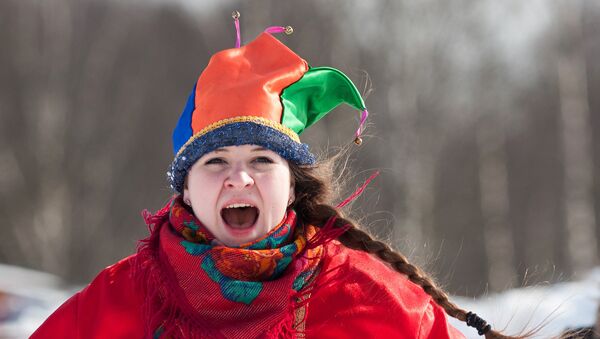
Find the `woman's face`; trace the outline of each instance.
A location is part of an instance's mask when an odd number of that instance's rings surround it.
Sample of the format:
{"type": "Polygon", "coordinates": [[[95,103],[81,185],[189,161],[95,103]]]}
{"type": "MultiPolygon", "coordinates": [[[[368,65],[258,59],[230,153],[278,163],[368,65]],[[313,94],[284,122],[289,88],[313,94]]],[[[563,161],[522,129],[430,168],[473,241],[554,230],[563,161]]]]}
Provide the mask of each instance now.
{"type": "Polygon", "coordinates": [[[202,156],[190,169],[187,178],[187,184],[184,190],[184,200],[189,201],[196,216],[218,240],[228,246],[235,246],[258,239],[274,228],[283,218],[288,205],[294,200],[290,171],[287,161],[274,152],[256,145],[243,145],[223,147],[202,156]]]}

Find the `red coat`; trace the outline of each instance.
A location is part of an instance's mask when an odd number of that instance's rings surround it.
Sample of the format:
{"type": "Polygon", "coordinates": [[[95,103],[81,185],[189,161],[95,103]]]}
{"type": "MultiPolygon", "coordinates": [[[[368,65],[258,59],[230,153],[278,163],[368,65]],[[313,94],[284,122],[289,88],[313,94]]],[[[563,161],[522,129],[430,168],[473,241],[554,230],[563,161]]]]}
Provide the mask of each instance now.
{"type": "MultiPolygon", "coordinates": [[[[349,249],[335,241],[328,244],[322,270],[317,282],[335,281],[334,283],[314,292],[309,300],[305,325],[307,338],[465,338],[460,332],[448,324],[445,312],[418,286],[377,259],[366,253],[349,249]]],[[[50,316],[31,338],[143,338],[142,311],[143,297],[131,278],[131,261],[135,255],[124,259],[102,271],[91,284],[68,300],[50,316]]]]}

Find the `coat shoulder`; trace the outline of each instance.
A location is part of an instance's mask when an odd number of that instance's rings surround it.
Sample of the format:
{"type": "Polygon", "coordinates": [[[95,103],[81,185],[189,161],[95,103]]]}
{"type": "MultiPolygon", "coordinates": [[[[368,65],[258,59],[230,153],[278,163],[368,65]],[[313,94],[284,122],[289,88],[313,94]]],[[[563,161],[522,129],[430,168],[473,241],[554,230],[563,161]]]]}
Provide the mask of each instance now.
{"type": "Polygon", "coordinates": [[[311,296],[308,308],[307,326],[321,335],[340,337],[370,337],[375,333],[380,333],[397,338],[463,338],[462,334],[448,324],[446,314],[421,287],[412,282],[404,275],[394,270],[387,264],[368,253],[348,248],[336,241],[327,244],[324,261],[320,275],[315,282],[314,292],[311,296]]]}

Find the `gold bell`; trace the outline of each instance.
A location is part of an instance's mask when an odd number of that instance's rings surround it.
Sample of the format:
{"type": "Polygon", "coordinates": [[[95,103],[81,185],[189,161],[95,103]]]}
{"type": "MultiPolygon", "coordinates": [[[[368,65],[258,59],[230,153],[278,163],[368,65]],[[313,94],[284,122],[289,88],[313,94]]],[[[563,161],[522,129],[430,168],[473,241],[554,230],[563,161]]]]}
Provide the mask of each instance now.
{"type": "Polygon", "coordinates": [[[286,26],[285,29],[285,31],[284,31],[286,35],[291,35],[293,32],[293,27],[289,26],[286,26]]]}
{"type": "Polygon", "coordinates": [[[239,19],[240,15],[241,16],[239,12],[240,11],[235,10],[237,11],[233,11],[232,13],[232,17],[234,20],[239,19]]]}
{"type": "Polygon", "coordinates": [[[362,143],[362,138],[360,137],[356,137],[354,141],[355,144],[357,145],[361,145],[362,143]]]}

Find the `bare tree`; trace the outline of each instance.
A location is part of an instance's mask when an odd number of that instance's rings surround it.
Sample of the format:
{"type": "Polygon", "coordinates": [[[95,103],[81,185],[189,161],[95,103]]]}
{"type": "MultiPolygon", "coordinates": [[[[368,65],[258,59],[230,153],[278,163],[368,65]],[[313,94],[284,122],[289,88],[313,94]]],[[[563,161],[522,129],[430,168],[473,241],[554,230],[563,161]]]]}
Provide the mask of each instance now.
{"type": "Polygon", "coordinates": [[[506,132],[506,123],[503,114],[493,116],[482,116],[483,123],[477,128],[477,144],[479,163],[479,183],[481,194],[481,208],[484,220],[483,229],[486,254],[488,266],[488,280],[491,291],[500,291],[516,285],[516,277],[513,238],[512,229],[509,225],[508,218],[509,212],[508,177],[506,165],[506,150],[505,146],[506,132]]]}
{"type": "Polygon", "coordinates": [[[589,103],[587,89],[586,64],[583,48],[581,21],[582,0],[564,1],[560,3],[561,13],[559,17],[564,28],[563,47],[558,56],[557,67],[560,93],[562,150],[564,155],[565,176],[564,180],[565,196],[566,225],[568,249],[574,272],[581,273],[597,264],[597,237],[595,233],[596,225],[592,192],[593,182],[593,173],[589,103]]]}

